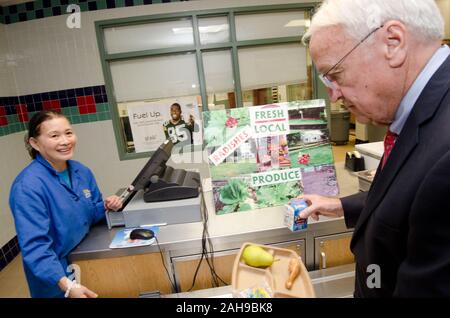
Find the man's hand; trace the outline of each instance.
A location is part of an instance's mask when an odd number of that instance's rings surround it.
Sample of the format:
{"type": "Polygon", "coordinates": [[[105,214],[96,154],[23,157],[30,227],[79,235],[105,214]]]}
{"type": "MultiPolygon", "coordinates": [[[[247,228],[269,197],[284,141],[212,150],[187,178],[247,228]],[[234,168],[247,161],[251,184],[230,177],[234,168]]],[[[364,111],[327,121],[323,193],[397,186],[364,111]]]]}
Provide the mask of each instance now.
{"type": "Polygon", "coordinates": [[[122,201],[118,196],[114,195],[112,195],[105,199],[104,204],[104,205],[106,209],[115,211],[119,210],[122,206],[123,202],[122,201]]]}
{"type": "Polygon", "coordinates": [[[331,217],[340,217],[344,215],[344,213],[341,201],[337,198],[332,198],[316,195],[303,195],[298,198],[304,199],[308,203],[308,207],[301,212],[299,216],[301,218],[308,218],[310,215],[314,220],[318,221],[320,215],[331,217]]]}

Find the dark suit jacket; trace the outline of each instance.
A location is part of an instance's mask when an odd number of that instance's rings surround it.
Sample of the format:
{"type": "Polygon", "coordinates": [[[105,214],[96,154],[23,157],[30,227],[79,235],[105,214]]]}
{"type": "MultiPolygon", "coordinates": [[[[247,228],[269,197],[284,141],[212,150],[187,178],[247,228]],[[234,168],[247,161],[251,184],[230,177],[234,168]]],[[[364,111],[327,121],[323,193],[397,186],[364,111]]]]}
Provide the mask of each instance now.
{"type": "Polygon", "coordinates": [[[426,297],[441,296],[450,297],[450,56],[428,82],[416,103],[401,132],[383,170],[379,167],[369,192],[342,198],[346,225],[355,229],[350,247],[356,258],[356,276],[355,297],[426,297]],[[381,288],[369,288],[366,281],[373,282],[373,270],[366,272],[370,263],[380,266],[381,288]]]}

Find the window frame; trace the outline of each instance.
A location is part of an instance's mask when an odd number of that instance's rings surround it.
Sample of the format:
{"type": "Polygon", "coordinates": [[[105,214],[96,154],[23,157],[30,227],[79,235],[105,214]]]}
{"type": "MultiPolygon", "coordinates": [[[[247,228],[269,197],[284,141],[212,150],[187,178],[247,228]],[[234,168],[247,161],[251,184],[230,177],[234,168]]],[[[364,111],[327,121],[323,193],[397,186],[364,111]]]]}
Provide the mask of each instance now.
{"type": "MultiPolygon", "coordinates": [[[[150,15],[95,21],[95,29],[108,100],[110,108],[119,159],[124,160],[147,158],[152,155],[153,151],[138,153],[127,153],[123,129],[120,120],[120,116],[114,92],[111,71],[109,63],[115,61],[175,54],[195,53],[196,57],[198,77],[202,102],[202,111],[207,110],[207,97],[205,76],[202,53],[211,51],[230,50],[232,61],[235,99],[236,107],[243,107],[242,94],[238,57],[239,48],[284,44],[301,43],[302,34],[297,36],[252,40],[236,41],[236,33],[235,16],[242,15],[283,12],[295,10],[305,11],[311,17],[319,2],[306,3],[229,8],[204,10],[163,14],[150,15]],[[145,50],[121,53],[108,54],[106,50],[104,32],[105,28],[164,22],[177,21],[183,19],[187,19],[192,21],[194,41],[194,45],[183,46],[171,48],[145,50]],[[230,41],[221,43],[207,44],[201,44],[199,30],[199,18],[227,17],[229,25],[230,41]]],[[[317,70],[312,64],[312,86],[313,98],[325,98],[326,94],[320,86],[317,70]]]]}

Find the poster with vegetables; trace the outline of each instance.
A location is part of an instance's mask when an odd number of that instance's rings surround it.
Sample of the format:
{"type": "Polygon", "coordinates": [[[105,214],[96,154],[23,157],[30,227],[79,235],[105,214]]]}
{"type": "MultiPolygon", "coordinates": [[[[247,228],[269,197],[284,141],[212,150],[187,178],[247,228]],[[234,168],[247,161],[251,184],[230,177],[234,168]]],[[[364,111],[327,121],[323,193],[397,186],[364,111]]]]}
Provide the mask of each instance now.
{"type": "Polygon", "coordinates": [[[215,209],[217,214],[226,214],[283,205],[303,193],[312,193],[333,196],[339,194],[333,156],[329,136],[324,100],[309,100],[205,112],[203,113],[204,133],[204,145],[208,153],[215,209]]]}

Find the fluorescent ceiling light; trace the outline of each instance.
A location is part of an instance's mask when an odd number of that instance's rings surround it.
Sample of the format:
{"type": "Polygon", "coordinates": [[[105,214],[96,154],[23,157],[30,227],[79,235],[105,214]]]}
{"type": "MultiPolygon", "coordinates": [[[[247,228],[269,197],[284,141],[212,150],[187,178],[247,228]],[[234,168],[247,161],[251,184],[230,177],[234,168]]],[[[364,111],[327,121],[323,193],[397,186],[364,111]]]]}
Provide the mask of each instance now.
{"type": "Polygon", "coordinates": [[[200,34],[201,33],[216,33],[228,30],[228,24],[222,24],[220,25],[214,25],[202,27],[199,27],[200,34]]]}
{"type": "Polygon", "coordinates": [[[286,27],[310,27],[311,21],[309,20],[302,19],[298,19],[296,20],[292,20],[285,25],[283,26],[286,27]]]}
{"type": "MultiPolygon", "coordinates": [[[[215,25],[200,27],[199,28],[200,33],[216,33],[228,30],[228,24],[223,24],[219,25],[215,25]]],[[[191,34],[193,31],[192,27],[182,27],[180,28],[172,28],[173,33],[176,34],[191,34]]]]}
{"type": "Polygon", "coordinates": [[[192,27],[184,27],[180,28],[172,28],[173,33],[176,34],[189,34],[193,32],[192,29],[192,27]]]}

